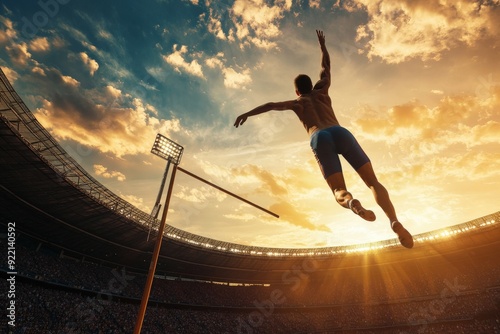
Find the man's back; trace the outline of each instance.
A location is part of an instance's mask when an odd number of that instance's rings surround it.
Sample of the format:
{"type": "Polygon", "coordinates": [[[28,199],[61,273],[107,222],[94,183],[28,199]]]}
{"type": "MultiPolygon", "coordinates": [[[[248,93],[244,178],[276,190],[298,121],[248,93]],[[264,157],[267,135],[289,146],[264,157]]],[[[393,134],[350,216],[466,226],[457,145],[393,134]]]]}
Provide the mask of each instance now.
{"type": "Polygon", "coordinates": [[[298,108],[293,109],[296,114],[304,126],[309,135],[311,135],[318,130],[324,129],[333,126],[340,125],[335,115],[331,104],[331,100],[327,92],[328,88],[324,88],[320,89],[313,89],[310,93],[301,95],[297,100],[298,108]]]}

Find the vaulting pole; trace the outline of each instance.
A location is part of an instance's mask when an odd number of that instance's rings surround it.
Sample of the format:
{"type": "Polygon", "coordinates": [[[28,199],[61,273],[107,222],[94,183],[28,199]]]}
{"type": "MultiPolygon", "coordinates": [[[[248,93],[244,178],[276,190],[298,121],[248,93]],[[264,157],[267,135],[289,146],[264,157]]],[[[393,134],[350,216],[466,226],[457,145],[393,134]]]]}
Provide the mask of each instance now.
{"type": "Polygon", "coordinates": [[[180,171],[207,184],[217,189],[238,199],[265,212],[279,219],[279,215],[260,206],[241,197],[210,182],[186,170],[180,167],[177,167],[180,171]]]}

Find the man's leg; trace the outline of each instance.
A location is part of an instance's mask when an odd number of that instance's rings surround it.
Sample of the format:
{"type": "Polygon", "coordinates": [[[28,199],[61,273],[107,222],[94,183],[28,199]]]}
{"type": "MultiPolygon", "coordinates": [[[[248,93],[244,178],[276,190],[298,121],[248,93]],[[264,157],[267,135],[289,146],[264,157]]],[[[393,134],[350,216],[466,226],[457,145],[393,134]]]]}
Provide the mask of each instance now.
{"type": "Polygon", "coordinates": [[[347,191],[339,157],[338,152],[353,145],[355,140],[348,130],[339,126],[335,126],[321,130],[312,135],[311,140],[311,147],[320,166],[322,173],[325,177],[328,184],[333,193],[336,200],[341,206],[350,209],[364,219],[372,222],[376,219],[375,215],[372,211],[364,209],[358,200],[354,199],[352,195],[347,191]]]}
{"type": "Polygon", "coordinates": [[[375,214],[371,211],[363,208],[358,200],[354,199],[351,193],[347,191],[344,178],[342,172],[337,172],[327,177],[326,180],[334,195],[336,200],[339,204],[345,208],[350,209],[364,219],[369,221],[373,221],[376,219],[375,214]]]}
{"type": "Polygon", "coordinates": [[[383,210],[389,219],[392,230],[397,234],[400,241],[403,246],[409,248],[413,248],[413,239],[410,233],[402,225],[397,218],[394,206],[391,201],[387,190],[378,180],[374,172],[371,162],[368,162],[356,170],[365,183],[371,190],[377,203],[383,210]]]}
{"type": "Polygon", "coordinates": [[[348,208],[348,201],[352,199],[352,195],[348,192],[347,192],[344,178],[342,172],[337,172],[327,177],[326,181],[333,193],[337,202],[343,207],[348,208]]]}
{"type": "Polygon", "coordinates": [[[398,220],[396,214],[394,207],[390,199],[389,194],[385,187],[379,182],[373,170],[371,162],[367,162],[367,163],[360,167],[357,172],[365,183],[371,190],[377,203],[383,210],[391,222],[398,220]]]}

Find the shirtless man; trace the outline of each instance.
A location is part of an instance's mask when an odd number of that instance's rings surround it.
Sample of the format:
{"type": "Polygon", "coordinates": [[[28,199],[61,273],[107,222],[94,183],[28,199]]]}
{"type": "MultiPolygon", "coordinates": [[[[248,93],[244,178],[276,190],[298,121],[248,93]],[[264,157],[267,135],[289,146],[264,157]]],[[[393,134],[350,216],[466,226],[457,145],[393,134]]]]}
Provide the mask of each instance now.
{"type": "Polygon", "coordinates": [[[372,191],[377,204],[381,207],[389,219],[392,229],[398,236],[400,243],[407,248],[412,248],[414,243],[411,235],[399,221],[387,190],[377,179],[369,159],[352,134],[340,125],[334,113],[328,91],[331,82],[330,65],[330,59],[325,42],[325,37],[322,31],[316,30],[322,53],[320,79],[313,87],[310,77],[304,74],[297,75],[294,82],[298,99],[281,102],[270,102],[259,106],[237,117],[234,126],[238,127],[246,122],[248,117],[274,110],[291,110],[295,112],[310,136],[310,144],[325,179],[332,191],[337,202],[343,207],[351,210],[362,218],[368,221],[374,221],[376,217],[373,211],[363,208],[359,200],[353,198],[352,194],[348,192],[343,175],[340,161],[338,155],[341,154],[356,171],[365,183],[372,191]]]}

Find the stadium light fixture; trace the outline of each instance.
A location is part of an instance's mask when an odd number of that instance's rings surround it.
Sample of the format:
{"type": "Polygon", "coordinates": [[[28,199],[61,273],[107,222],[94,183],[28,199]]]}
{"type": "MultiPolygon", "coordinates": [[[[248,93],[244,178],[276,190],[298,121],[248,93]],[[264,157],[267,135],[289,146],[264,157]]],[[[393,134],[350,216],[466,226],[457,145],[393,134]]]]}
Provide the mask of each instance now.
{"type": "Polygon", "coordinates": [[[152,153],[168,161],[160,189],[155,206],[152,213],[155,219],[158,214],[160,207],[159,203],[169,168],[171,163],[174,165],[170,178],[170,180],[164,207],[157,235],[155,246],[149,269],[148,275],[143,293],[142,299],[134,331],[134,334],[140,334],[150,294],[162,242],[168,208],[171,196],[177,168],[183,153],[183,147],[160,134],[158,134],[155,140],[151,153],[152,153]]]}
{"type": "Polygon", "coordinates": [[[164,159],[174,163],[176,165],[178,165],[182,156],[183,151],[183,147],[180,145],[160,134],[158,134],[153,145],[151,152],[152,153],[164,159]]]}
{"type": "MultiPolygon", "coordinates": [[[[164,187],[167,176],[169,171],[170,163],[175,163],[173,164],[178,165],[182,156],[183,151],[183,147],[180,145],[160,134],[157,134],[155,141],[150,152],[168,161],[165,170],[155,204],[152,211],[151,215],[156,219],[160,210],[161,206],[160,202],[164,187]]],[[[148,239],[149,241],[149,234],[148,239]]]]}

